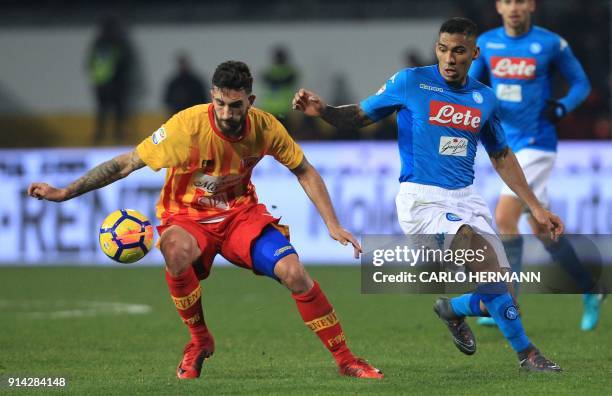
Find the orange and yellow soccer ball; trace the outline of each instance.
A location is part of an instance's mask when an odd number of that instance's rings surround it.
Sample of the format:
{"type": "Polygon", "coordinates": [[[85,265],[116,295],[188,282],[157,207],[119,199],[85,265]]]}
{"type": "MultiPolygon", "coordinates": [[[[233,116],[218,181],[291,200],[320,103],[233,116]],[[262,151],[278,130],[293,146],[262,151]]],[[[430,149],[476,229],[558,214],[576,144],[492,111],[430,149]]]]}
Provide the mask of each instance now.
{"type": "Polygon", "coordinates": [[[148,218],[136,210],[128,209],[122,209],[113,212],[104,220],[100,228],[99,241],[102,251],[110,258],[120,263],[126,264],[133,263],[141,259],[149,252],[153,245],[153,228],[148,218]]]}

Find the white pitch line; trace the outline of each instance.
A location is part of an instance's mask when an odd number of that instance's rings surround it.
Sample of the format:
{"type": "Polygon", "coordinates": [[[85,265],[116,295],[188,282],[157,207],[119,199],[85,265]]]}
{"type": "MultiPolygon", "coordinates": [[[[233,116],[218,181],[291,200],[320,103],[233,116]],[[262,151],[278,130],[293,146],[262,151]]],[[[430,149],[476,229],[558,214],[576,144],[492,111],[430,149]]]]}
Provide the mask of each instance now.
{"type": "Polygon", "coordinates": [[[139,315],[151,313],[152,309],[150,305],[115,302],[93,301],[80,301],[76,302],[64,301],[20,301],[0,300],[0,308],[5,308],[9,307],[14,308],[17,306],[25,310],[35,308],[36,312],[25,312],[23,315],[33,319],[61,319],[83,317],[92,317],[104,315],[139,315]],[[38,311],[46,308],[50,308],[55,310],[43,311],[38,311]]]}

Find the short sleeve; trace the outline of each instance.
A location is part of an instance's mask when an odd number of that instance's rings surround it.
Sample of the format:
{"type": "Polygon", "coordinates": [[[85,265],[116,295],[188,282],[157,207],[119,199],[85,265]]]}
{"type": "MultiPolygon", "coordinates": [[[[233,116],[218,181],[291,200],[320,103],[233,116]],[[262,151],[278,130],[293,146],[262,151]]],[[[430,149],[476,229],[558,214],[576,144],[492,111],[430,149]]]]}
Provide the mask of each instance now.
{"type": "Polygon", "coordinates": [[[499,106],[497,106],[483,127],[481,131],[480,139],[488,154],[491,155],[499,152],[506,148],[507,144],[505,133],[501,124],[499,113],[499,106]]]}
{"type": "Polygon", "coordinates": [[[181,113],[177,113],[155,132],[140,143],[136,149],[139,156],[149,167],[156,171],[162,168],[166,168],[177,167],[187,163],[189,159],[191,142],[191,138],[189,130],[186,126],[185,116],[181,113]]]}
{"type": "Polygon", "coordinates": [[[399,72],[390,77],[382,87],[376,93],[361,101],[360,107],[372,121],[377,121],[387,116],[403,107],[405,102],[406,88],[406,84],[408,69],[399,72]]]}
{"type": "Polygon", "coordinates": [[[273,119],[270,129],[271,142],[270,143],[267,154],[271,155],[279,162],[288,168],[292,170],[299,166],[304,158],[304,154],[301,148],[293,139],[286,130],[284,126],[277,120],[273,119]]]}

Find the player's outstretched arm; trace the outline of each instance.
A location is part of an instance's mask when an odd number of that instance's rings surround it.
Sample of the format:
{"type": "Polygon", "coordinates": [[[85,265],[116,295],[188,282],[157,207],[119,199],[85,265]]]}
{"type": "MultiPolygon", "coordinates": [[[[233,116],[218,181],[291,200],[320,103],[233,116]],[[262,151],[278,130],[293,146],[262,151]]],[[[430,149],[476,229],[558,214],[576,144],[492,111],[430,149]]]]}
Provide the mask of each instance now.
{"type": "Polygon", "coordinates": [[[363,127],[374,123],[357,104],[344,105],[335,107],[328,105],[322,100],[320,96],[313,92],[303,89],[299,89],[296,93],[292,102],[293,109],[301,111],[308,116],[313,117],[320,117],[330,124],[340,129],[354,129],[363,127]]]}
{"type": "Polygon", "coordinates": [[[355,258],[358,258],[362,250],[360,244],[352,234],[341,226],[335,213],[328,191],[324,182],[320,175],[312,165],[307,160],[305,156],[301,163],[296,168],[292,169],[302,187],[317,209],[325,223],[329,231],[331,237],[344,245],[350,243],[353,245],[355,258]]]}
{"type": "Polygon", "coordinates": [[[528,207],[532,215],[538,223],[547,227],[550,232],[551,237],[554,241],[563,233],[564,229],[563,223],[559,217],[544,208],[539,202],[528,185],[524,174],[514,154],[510,148],[506,146],[502,151],[490,155],[491,161],[495,169],[507,186],[513,190],[517,195],[528,207]]]}
{"type": "Polygon", "coordinates": [[[35,198],[58,202],[65,201],[83,194],[92,190],[100,188],[127,176],[132,172],[145,166],[145,164],[134,149],[133,151],[117,156],[110,160],[98,165],[65,188],[57,188],[45,183],[39,183],[37,182],[30,184],[27,191],[28,195],[35,198]]]}

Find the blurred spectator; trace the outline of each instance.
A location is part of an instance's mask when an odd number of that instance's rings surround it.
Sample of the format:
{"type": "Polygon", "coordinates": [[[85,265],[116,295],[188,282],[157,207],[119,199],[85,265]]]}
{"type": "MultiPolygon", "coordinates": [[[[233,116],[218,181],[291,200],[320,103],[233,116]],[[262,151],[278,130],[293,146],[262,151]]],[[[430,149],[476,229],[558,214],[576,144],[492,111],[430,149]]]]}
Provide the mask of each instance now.
{"type": "Polygon", "coordinates": [[[122,26],[115,17],[107,17],[100,22],[99,30],[88,52],[86,60],[86,66],[96,99],[96,116],[94,138],[94,144],[103,141],[108,120],[113,115],[115,120],[115,124],[113,132],[114,142],[119,144],[124,138],[128,92],[129,88],[130,69],[133,61],[131,47],[122,26]]]}
{"type": "Polygon", "coordinates": [[[298,81],[299,73],[296,67],[290,63],[288,50],[282,46],[276,46],[272,52],[272,63],[268,68],[263,71],[263,77],[264,91],[260,102],[261,108],[275,115],[281,122],[285,123],[288,114],[291,110],[291,103],[298,81]]]}
{"type": "Polygon", "coordinates": [[[163,98],[165,106],[170,114],[174,114],[182,110],[195,105],[209,102],[209,89],[206,83],[192,70],[191,63],[186,53],[182,53],[177,56],[176,61],[177,69],[175,73],[169,80],[166,85],[163,98]]]}
{"type": "MultiPolygon", "coordinates": [[[[592,85],[592,90],[589,98],[570,115],[561,121],[557,127],[559,139],[600,139],[610,135],[610,85],[605,82],[610,69],[610,2],[603,0],[584,1],[580,0],[567,0],[562,2],[555,0],[539,0],[537,4],[534,23],[554,31],[567,40],[577,58],[582,63],[592,85]]],[[[462,10],[463,15],[474,19],[483,32],[495,26],[499,17],[489,0],[474,0],[466,3],[462,10]]],[[[560,78],[555,78],[553,95],[557,97],[564,95],[567,88],[560,78]]]]}
{"type": "Polygon", "coordinates": [[[404,54],[404,66],[407,68],[420,67],[435,63],[436,62],[429,63],[423,58],[418,50],[412,48],[408,48],[404,54]]]}

